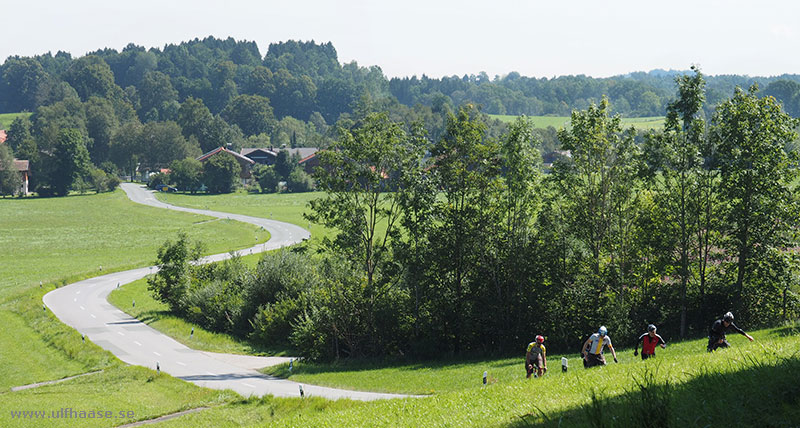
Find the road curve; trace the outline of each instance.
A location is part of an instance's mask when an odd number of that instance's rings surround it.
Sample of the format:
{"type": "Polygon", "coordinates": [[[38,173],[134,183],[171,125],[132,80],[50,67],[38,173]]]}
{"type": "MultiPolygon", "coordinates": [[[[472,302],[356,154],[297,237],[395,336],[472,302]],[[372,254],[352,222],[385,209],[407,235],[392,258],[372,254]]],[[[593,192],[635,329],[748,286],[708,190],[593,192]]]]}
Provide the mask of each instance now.
{"type": "MultiPolygon", "coordinates": [[[[119,285],[130,283],[156,271],[157,267],[147,267],[100,276],[75,283],[48,292],[42,300],[59,319],[126,363],[160,369],[169,374],[204,387],[219,389],[231,389],[244,396],[268,394],[285,397],[298,397],[302,388],[305,395],[336,399],[372,400],[409,397],[405,395],[344,390],[298,383],[261,374],[253,368],[269,365],[269,358],[210,353],[192,349],[163,334],[116,308],[107,301],[108,294],[119,285]]],[[[309,232],[297,226],[281,222],[248,216],[173,206],[156,200],[152,192],[139,185],[125,183],[120,186],[132,201],[156,207],[242,221],[266,228],[272,236],[268,242],[237,252],[241,254],[258,253],[298,243],[310,237],[309,232]]],[[[227,253],[205,257],[202,262],[218,261],[231,257],[227,253]]]]}

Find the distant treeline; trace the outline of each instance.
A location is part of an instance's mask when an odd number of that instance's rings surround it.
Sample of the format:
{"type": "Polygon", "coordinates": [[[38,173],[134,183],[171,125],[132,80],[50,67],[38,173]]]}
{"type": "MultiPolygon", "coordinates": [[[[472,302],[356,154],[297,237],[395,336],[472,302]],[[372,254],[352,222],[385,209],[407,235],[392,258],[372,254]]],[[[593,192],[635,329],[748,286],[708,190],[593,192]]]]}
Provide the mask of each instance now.
{"type": "MultiPolygon", "coordinates": [[[[76,59],[64,52],[27,57],[10,56],[0,67],[0,112],[32,111],[63,96],[65,82],[84,100],[93,95],[105,96],[118,89],[136,110],[141,121],[170,117],[170,109],[190,97],[202,100],[212,113],[220,113],[238,95],[255,95],[268,97],[276,118],[288,116],[307,122],[316,111],[329,123],[335,122],[342,113],[350,113],[364,94],[379,98],[392,97],[407,107],[417,103],[438,108],[443,104],[454,106],[470,103],[482,106],[487,114],[568,115],[574,109],[583,109],[607,94],[613,110],[629,117],[657,116],[662,114],[674,91],[674,77],[683,72],[658,70],[604,78],[594,78],[582,75],[547,78],[524,77],[517,72],[491,78],[484,72],[470,75],[433,78],[425,76],[386,79],[379,66],[361,67],[355,61],[341,65],[333,44],[290,41],[270,44],[264,57],[255,42],[209,37],[150,49],[130,44],[121,51],[102,49],[76,59]]],[[[800,115],[800,74],[786,74],[775,77],[754,77],[735,75],[707,76],[707,99],[710,106],[729,98],[735,86],[746,87],[758,82],[765,95],[774,95],[792,116],[800,115]]]]}
{"type": "MultiPolygon", "coordinates": [[[[210,37],[152,49],[130,44],[121,51],[102,49],[76,59],[64,52],[27,57],[8,57],[0,67],[0,112],[33,112],[29,118],[19,117],[8,129],[8,146],[16,158],[30,160],[31,189],[43,194],[86,188],[92,171],[131,175],[169,166],[172,162],[201,154],[223,145],[236,150],[242,147],[326,147],[337,139],[337,131],[368,111],[386,111],[394,121],[422,124],[430,140],[438,140],[445,131],[447,115],[463,105],[477,105],[484,114],[568,115],[574,109],[584,109],[607,94],[611,111],[628,116],[661,116],[674,92],[674,72],[653,72],[599,79],[583,76],[570,76],[548,79],[526,78],[515,72],[491,79],[484,73],[460,77],[388,79],[378,66],[362,67],[355,62],[340,64],[334,45],[292,41],[270,44],[263,58],[255,42],[210,37]],[[81,164],[58,166],[59,149],[68,139],[71,152],[89,154],[75,157],[81,164]],[[76,130],[77,134],[63,135],[67,130],[76,130]]],[[[763,87],[759,95],[774,95],[792,117],[800,114],[800,74],[776,77],[716,76],[707,77],[707,105],[714,105],[730,96],[736,85],[747,87],[755,81],[763,87]]],[[[554,129],[538,130],[544,154],[559,147],[554,129]]],[[[500,123],[490,123],[489,135],[498,136],[506,126],[500,123]]]]}

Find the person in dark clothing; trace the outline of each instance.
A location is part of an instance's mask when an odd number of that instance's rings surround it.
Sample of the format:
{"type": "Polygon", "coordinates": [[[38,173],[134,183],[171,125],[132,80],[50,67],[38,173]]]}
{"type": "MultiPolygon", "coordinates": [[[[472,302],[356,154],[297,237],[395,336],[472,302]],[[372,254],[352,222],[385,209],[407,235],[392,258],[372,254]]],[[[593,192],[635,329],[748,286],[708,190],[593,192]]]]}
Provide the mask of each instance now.
{"type": "Polygon", "coordinates": [[[753,338],[733,323],[734,316],[731,312],[727,312],[722,318],[715,321],[712,325],[710,330],[707,351],[712,352],[719,348],[726,348],[730,346],[726,339],[726,333],[731,330],[732,330],[746,337],[752,342],[753,338]]]}
{"type": "Polygon", "coordinates": [[[642,350],[641,355],[643,361],[651,357],[655,357],[655,350],[656,346],[661,345],[662,349],[666,347],[666,343],[661,336],[656,333],[657,329],[655,325],[651,324],[648,327],[648,332],[643,334],[638,338],[633,356],[638,356],[638,349],[640,342],[642,345],[642,350]]]}

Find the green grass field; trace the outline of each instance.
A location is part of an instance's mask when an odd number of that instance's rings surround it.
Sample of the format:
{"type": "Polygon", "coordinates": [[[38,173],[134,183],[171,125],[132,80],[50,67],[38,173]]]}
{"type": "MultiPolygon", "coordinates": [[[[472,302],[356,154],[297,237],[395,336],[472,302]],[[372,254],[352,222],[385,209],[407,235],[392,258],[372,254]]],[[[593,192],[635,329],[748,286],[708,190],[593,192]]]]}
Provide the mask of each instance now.
{"type": "MultiPolygon", "coordinates": [[[[702,427],[751,426],[790,427],[800,425],[800,330],[795,326],[749,332],[757,339],[752,344],[739,335],[730,337],[734,348],[707,354],[704,339],[670,344],[656,359],[643,362],[626,349],[619,351],[620,363],[584,371],[575,352],[567,355],[571,368],[566,374],[560,373],[560,355],[548,356],[550,372],[542,379],[524,379],[523,349],[518,358],[418,362],[350,362],[335,364],[296,363],[291,374],[285,365],[269,369],[269,373],[303,382],[353,389],[423,394],[429,397],[372,402],[330,401],[312,397],[244,399],[231,392],[207,390],[146,368],[125,366],[112,355],[89,342],[83,343],[76,331],[60,323],[50,312],[42,309],[41,296],[59,283],[98,274],[101,263],[104,272],[151,264],[157,247],[180,228],[208,244],[207,253],[222,252],[266,238],[247,226],[135,205],[118,193],[54,199],[0,200],[0,223],[5,233],[0,238],[0,323],[0,426],[112,426],[202,406],[211,408],[157,424],[167,426],[386,427],[462,427],[589,426],[593,427],[670,426],[702,427]],[[67,407],[79,410],[133,411],[134,418],[25,420],[12,418],[12,411],[29,410],[50,412],[67,407]],[[103,372],[25,391],[10,392],[7,387],[97,370],[103,372]],[[481,385],[483,371],[489,372],[489,386],[481,385]],[[12,265],[18,254],[29,262],[12,265]],[[42,229],[48,238],[28,236],[42,229]],[[42,289],[37,285],[40,277],[46,281],[42,289]],[[114,250],[125,254],[117,259],[114,250]]],[[[314,195],[161,195],[164,201],[183,205],[269,217],[308,227],[299,212],[314,195]]],[[[194,338],[187,339],[192,325],[165,316],[164,307],[144,296],[147,288],[142,281],[115,290],[112,300],[124,309],[134,297],[138,314],[194,347],[232,352],[261,352],[230,337],[212,335],[196,328],[194,338]]],[[[258,256],[249,256],[245,262],[253,264],[258,256]]]]}
{"type": "MultiPolygon", "coordinates": [[[[165,389],[148,379],[140,389],[141,369],[125,368],[117,358],[88,341],[84,344],[79,333],[57,320],[42,304],[42,296],[56,286],[103,273],[144,266],[154,262],[156,249],[168,238],[174,238],[177,230],[185,230],[193,238],[207,242],[206,254],[223,252],[236,248],[243,248],[268,239],[269,234],[251,225],[142,206],[129,201],[122,191],[104,194],[42,199],[33,198],[0,200],[0,287],[0,394],[0,427],[14,425],[8,419],[10,410],[34,408],[50,410],[56,398],[66,406],[125,410],[125,394],[109,394],[109,387],[130,393],[137,389],[142,396],[131,398],[138,409],[135,419],[146,419],[208,402],[208,398],[196,399],[200,394],[204,397],[220,397],[219,392],[206,391],[176,379],[164,379],[169,388],[165,389]],[[115,373],[114,378],[97,384],[78,379],[29,391],[9,392],[10,387],[62,378],[98,370],[115,373]],[[69,385],[75,382],[86,385],[78,395],[69,385]]],[[[92,421],[92,426],[111,425],[92,421]]],[[[61,421],[62,425],[84,425],[61,421]]]]}
{"type": "MultiPolygon", "coordinates": [[[[632,126],[638,130],[662,129],[664,125],[665,117],[642,117],[640,118],[622,118],[623,127],[628,127],[632,126]]],[[[567,116],[527,116],[533,121],[535,128],[545,128],[551,126],[557,129],[568,126],[571,118],[567,116]]],[[[519,116],[511,115],[488,115],[492,118],[507,123],[513,122],[519,116]]]]}
{"type": "Polygon", "coordinates": [[[81,377],[56,384],[20,391],[0,394],[0,427],[108,427],[136,421],[150,419],[184,410],[200,407],[217,405],[239,399],[238,395],[229,391],[218,391],[198,387],[165,374],[158,374],[150,369],[134,366],[117,366],[99,373],[81,377]],[[64,407],[77,411],[112,411],[113,418],[52,417],[39,419],[20,417],[18,412],[24,411],[41,412],[48,416],[64,407]]]}
{"type": "Polygon", "coordinates": [[[311,200],[322,197],[325,193],[317,192],[290,194],[250,194],[241,191],[235,193],[218,195],[157,193],[157,198],[163,202],[190,208],[203,209],[240,214],[271,219],[290,223],[305,228],[312,233],[312,242],[318,242],[323,236],[331,236],[331,231],[317,224],[310,224],[302,215],[309,211],[308,204],[311,200]]]}
{"type": "Polygon", "coordinates": [[[175,212],[131,203],[121,190],[106,194],[34,199],[0,199],[0,261],[0,290],[17,288],[50,281],[68,282],[114,271],[119,271],[154,263],[156,250],[167,238],[174,239],[178,230],[185,230],[191,238],[206,242],[208,254],[243,248],[268,240],[269,234],[253,226],[233,221],[175,212]]]}
{"type": "Polygon", "coordinates": [[[18,117],[28,117],[33,113],[0,113],[0,130],[8,130],[12,122],[18,117]]]}
{"type": "MultiPolygon", "coordinates": [[[[309,400],[288,401],[271,398],[231,404],[173,420],[163,426],[300,426],[341,427],[381,426],[392,427],[519,427],[536,425],[551,426],[688,426],[796,426],[800,421],[800,331],[788,327],[751,332],[757,342],[749,343],[742,336],[732,337],[733,348],[709,354],[705,351],[705,339],[672,344],[667,349],[657,351],[659,357],[644,362],[633,356],[630,349],[619,350],[620,363],[588,370],[582,368],[577,353],[570,354],[570,371],[560,372],[560,355],[550,355],[548,366],[551,370],[541,379],[525,379],[522,353],[515,359],[380,366],[376,364],[322,365],[296,363],[292,380],[336,386],[433,394],[429,397],[364,403],[342,402],[331,403],[309,400]],[[488,370],[490,384],[482,386],[482,374],[488,370]]],[[[286,374],[286,366],[272,369],[274,374],[286,374]]]]}

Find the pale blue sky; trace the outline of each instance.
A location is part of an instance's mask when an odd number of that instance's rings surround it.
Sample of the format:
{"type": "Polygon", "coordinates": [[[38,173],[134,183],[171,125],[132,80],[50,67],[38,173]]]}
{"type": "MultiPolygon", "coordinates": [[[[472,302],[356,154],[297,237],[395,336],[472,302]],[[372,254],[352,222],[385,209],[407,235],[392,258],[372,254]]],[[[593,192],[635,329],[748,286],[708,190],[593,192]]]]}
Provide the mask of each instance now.
{"type": "Polygon", "coordinates": [[[31,55],[64,50],[76,56],[104,47],[120,50],[130,42],[150,48],[209,35],[256,41],[264,55],[269,43],[291,39],[334,43],[341,62],[357,61],[362,66],[379,65],[388,77],[428,74],[432,77],[469,74],[485,71],[490,77],[516,71],[525,76],[548,77],[570,74],[584,74],[599,77],[650,69],[684,69],[698,63],[706,74],[741,74],[765,76],[800,72],[800,1],[677,0],[667,1],[628,0],[518,1],[510,0],[478,1],[469,0],[339,1],[297,0],[265,1],[243,0],[212,1],[202,0],[75,0],[1,0],[0,5],[0,62],[10,55],[31,55]]]}

